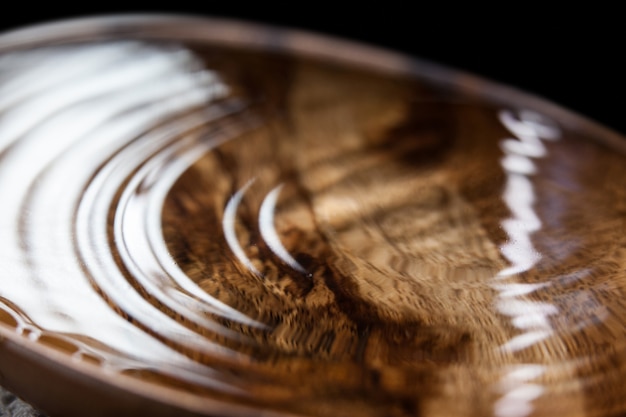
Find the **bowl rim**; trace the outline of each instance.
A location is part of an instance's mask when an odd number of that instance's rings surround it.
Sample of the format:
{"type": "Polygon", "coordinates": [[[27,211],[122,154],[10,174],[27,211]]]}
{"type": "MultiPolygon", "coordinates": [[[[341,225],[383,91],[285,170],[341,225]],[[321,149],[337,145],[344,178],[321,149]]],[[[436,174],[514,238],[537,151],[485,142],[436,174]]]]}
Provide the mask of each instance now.
{"type": "Polygon", "coordinates": [[[81,41],[113,40],[133,36],[148,40],[212,42],[221,45],[294,54],[321,60],[362,67],[391,74],[420,77],[486,99],[507,104],[514,100],[518,105],[541,109],[544,114],[575,130],[585,133],[625,153],[626,143],[622,134],[572,110],[563,107],[537,95],[523,91],[515,87],[486,79],[480,76],[384,48],[300,29],[276,26],[235,19],[188,14],[166,13],[127,13],[77,17],[36,24],[0,33],[0,54],[19,49],[81,41]]]}

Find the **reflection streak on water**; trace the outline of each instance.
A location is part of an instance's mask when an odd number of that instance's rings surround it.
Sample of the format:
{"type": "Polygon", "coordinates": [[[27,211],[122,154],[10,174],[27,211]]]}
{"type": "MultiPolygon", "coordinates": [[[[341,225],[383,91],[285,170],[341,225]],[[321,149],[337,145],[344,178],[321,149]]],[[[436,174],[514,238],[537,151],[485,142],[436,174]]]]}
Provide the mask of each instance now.
{"type": "MultiPolygon", "coordinates": [[[[307,274],[306,270],[287,250],[284,246],[276,229],[274,222],[277,201],[284,184],[279,184],[268,193],[261,204],[259,211],[258,221],[260,234],[270,250],[286,265],[298,272],[302,274],[307,274]]],[[[252,178],[231,197],[227,203],[223,215],[222,226],[227,244],[239,262],[250,272],[259,277],[264,277],[264,274],[256,268],[251,260],[246,254],[237,237],[235,229],[237,210],[246,192],[257,178],[252,178]]]]}
{"type": "Polygon", "coordinates": [[[542,376],[545,371],[545,367],[540,365],[532,364],[523,364],[517,366],[511,367],[499,383],[499,389],[503,394],[495,405],[495,416],[520,417],[529,415],[533,410],[532,401],[538,398],[543,394],[544,390],[543,386],[531,382],[542,376]]]}
{"type": "MultiPolygon", "coordinates": [[[[515,138],[507,138],[501,141],[500,145],[505,154],[500,163],[507,176],[503,200],[513,216],[500,223],[508,236],[508,241],[499,248],[502,254],[511,264],[497,274],[493,286],[499,293],[495,308],[499,313],[511,318],[513,326],[522,331],[498,348],[504,352],[513,353],[529,348],[554,334],[548,318],[560,312],[554,304],[533,301],[523,298],[542,288],[549,286],[548,282],[531,284],[514,282],[510,283],[506,281],[531,269],[541,260],[542,256],[533,245],[531,235],[541,229],[542,223],[533,208],[536,196],[530,177],[538,171],[532,159],[547,156],[547,150],[542,140],[558,140],[561,134],[558,128],[548,123],[538,114],[523,110],[517,118],[511,111],[504,110],[499,113],[499,119],[515,138]]],[[[507,371],[498,383],[498,390],[503,394],[495,404],[494,412],[497,417],[525,417],[533,412],[532,402],[544,393],[544,386],[532,382],[543,374],[545,368],[537,364],[521,364],[507,371]]]]}
{"type": "Polygon", "coordinates": [[[284,247],[276,230],[274,223],[274,216],[276,203],[283,185],[283,183],[274,188],[265,198],[261,206],[259,214],[259,226],[260,232],[267,245],[274,253],[278,257],[287,265],[299,272],[304,274],[307,272],[284,247]]]}
{"type": "Polygon", "coordinates": [[[245,193],[255,180],[254,178],[249,181],[230,198],[224,211],[222,225],[225,239],[231,250],[238,260],[251,272],[255,275],[261,277],[262,273],[256,268],[240,244],[236,235],[235,228],[237,210],[245,193]]]}
{"type": "MultiPolygon", "coordinates": [[[[221,389],[232,389],[226,383],[218,382],[210,368],[194,362],[148,335],[117,314],[94,290],[91,283],[85,279],[85,271],[95,260],[102,261],[101,252],[82,258],[76,254],[75,239],[81,236],[89,241],[107,239],[106,227],[102,226],[85,235],[85,230],[75,229],[77,207],[98,168],[106,167],[112,156],[168,118],[204,106],[225,95],[226,87],[215,74],[204,69],[189,51],[171,47],[157,48],[138,42],[119,42],[83,47],[77,45],[7,54],[0,61],[0,202],[1,262],[9,273],[0,274],[0,307],[16,320],[18,332],[26,332],[35,340],[42,334],[53,334],[62,339],[77,335],[99,341],[108,347],[105,351],[72,339],[81,350],[104,360],[102,365],[121,369],[138,367],[161,369],[163,373],[221,389]],[[1,299],[11,300],[20,310],[19,314],[1,299]]],[[[118,294],[136,320],[156,325],[155,330],[183,342],[197,339],[195,334],[147,303],[123,277],[111,282],[107,296],[118,294]]],[[[87,224],[99,213],[106,218],[109,205],[81,215],[87,224]]],[[[176,126],[161,127],[166,139],[176,136],[176,126]]],[[[136,159],[149,158],[154,150],[149,148],[136,159]]],[[[108,272],[116,270],[115,263],[110,262],[108,272]]],[[[119,189],[120,181],[111,186],[119,189]]]]}

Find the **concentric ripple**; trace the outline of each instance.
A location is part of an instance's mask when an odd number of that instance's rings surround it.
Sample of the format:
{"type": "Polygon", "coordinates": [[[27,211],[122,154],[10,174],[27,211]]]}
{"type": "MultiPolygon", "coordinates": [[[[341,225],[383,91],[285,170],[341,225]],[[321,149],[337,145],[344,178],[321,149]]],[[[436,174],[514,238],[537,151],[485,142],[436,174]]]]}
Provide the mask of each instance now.
{"type": "Polygon", "coordinates": [[[0,54],[0,267],[0,325],[103,371],[112,382],[121,377],[186,393],[208,401],[298,415],[491,415],[502,417],[541,415],[614,415],[626,412],[626,394],[621,382],[626,375],[626,248],[626,157],[593,131],[582,131],[550,110],[517,103],[514,96],[497,100],[416,75],[403,75],[284,53],[242,49],[199,42],[171,42],[128,39],[34,47],[0,54]]]}

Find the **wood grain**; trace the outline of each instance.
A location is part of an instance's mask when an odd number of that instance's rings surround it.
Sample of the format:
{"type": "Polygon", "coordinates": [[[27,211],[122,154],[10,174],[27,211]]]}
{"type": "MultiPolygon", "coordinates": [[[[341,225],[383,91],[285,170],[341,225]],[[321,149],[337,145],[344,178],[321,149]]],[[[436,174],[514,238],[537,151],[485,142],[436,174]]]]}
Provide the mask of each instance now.
{"type": "MultiPolygon", "coordinates": [[[[589,264],[590,255],[605,265],[595,250],[606,251],[605,243],[594,245],[595,238],[619,246],[624,218],[606,203],[616,198],[623,205],[624,193],[595,190],[596,205],[612,212],[602,221],[617,222],[610,237],[599,224],[598,234],[577,229],[573,218],[557,225],[552,206],[560,200],[576,217],[590,208],[589,195],[563,195],[560,184],[570,181],[587,190],[608,182],[594,175],[593,164],[609,164],[616,178],[624,175],[623,156],[606,156],[599,146],[568,132],[568,144],[553,147],[554,155],[540,162],[535,209],[546,225],[535,240],[539,251],[548,255],[540,268],[517,277],[518,283],[550,282],[550,286],[523,299],[557,305],[560,315],[549,319],[559,335],[515,353],[498,350],[519,332],[495,307],[499,294],[493,279],[507,265],[497,247],[508,239],[500,224],[510,214],[501,197],[507,176],[498,162],[503,154],[497,143],[511,134],[497,121],[498,106],[477,102],[475,98],[418,82],[294,59],[270,70],[265,62],[250,64],[260,71],[237,85],[250,85],[242,94],[255,102],[260,85],[273,87],[254,109],[265,117],[262,126],[205,156],[173,188],[163,212],[165,238],[175,259],[206,291],[251,316],[272,323],[272,331],[251,336],[271,352],[271,370],[290,374],[293,356],[308,358],[318,366],[332,362],[334,373],[306,375],[306,386],[335,384],[336,372],[351,375],[355,364],[377,378],[356,379],[347,387],[334,387],[345,399],[357,390],[373,414],[379,405],[385,414],[488,415],[499,396],[499,379],[508,366],[531,363],[557,366],[597,353],[595,347],[576,351],[569,339],[603,339],[594,326],[566,335],[579,317],[570,318],[575,303],[587,301],[585,315],[615,303],[558,283],[558,276],[584,268],[603,269],[589,264]],[[280,182],[285,182],[274,223],[286,248],[305,267],[307,274],[297,273],[276,258],[259,235],[257,217],[264,195],[280,182]],[[231,256],[219,231],[226,200],[252,178],[257,178],[241,205],[237,234],[262,278],[248,272],[231,256]],[[576,253],[566,248],[572,237],[591,241],[576,253]],[[278,88],[271,74],[287,74],[278,88]],[[561,252],[568,253],[561,259],[549,259],[561,252]],[[582,162],[580,155],[594,155],[582,162]],[[567,177],[580,174],[585,180],[567,177]]],[[[565,379],[578,377],[568,366],[542,379],[550,393],[536,402],[539,411],[585,415],[586,406],[574,392],[584,392],[584,383],[564,385],[565,379]]],[[[338,401],[324,393],[312,393],[317,404],[338,401]]],[[[597,288],[595,278],[586,288],[597,288]]]]}
{"type": "MultiPolygon", "coordinates": [[[[224,44],[220,33],[207,42],[197,33],[181,44],[151,40],[148,44],[189,54],[195,66],[183,69],[193,74],[216,75],[229,94],[161,119],[129,139],[101,165],[93,164],[85,194],[114,157],[156,131],[177,132],[172,123],[201,114],[221,114],[170,138],[126,172],[105,205],[102,234],[124,290],[138,294],[146,304],[193,335],[191,339],[161,330],[159,321],[149,322],[111,295],[82,256],[80,274],[116,316],[198,368],[197,380],[183,373],[166,357],[156,365],[113,367],[106,359],[125,354],[86,334],[49,330],[30,318],[24,306],[0,295],[0,324],[12,334],[8,358],[0,367],[0,381],[18,390],[27,390],[28,376],[19,375],[20,342],[68,359],[63,372],[46,362],[24,359],[29,367],[81,386],[73,372],[92,383],[84,389],[105,405],[122,390],[125,404],[102,409],[131,413],[143,397],[164,415],[178,407],[190,414],[384,416],[604,416],[625,414],[626,306],[626,161],[621,140],[540,102],[502,89],[451,73],[411,73],[406,62],[383,54],[385,64],[364,66],[359,54],[343,44],[345,59],[335,53],[321,58],[276,46],[291,39],[276,37],[266,49],[224,44]],[[215,144],[177,178],[160,207],[162,236],[168,252],[166,259],[209,296],[248,318],[247,322],[199,305],[194,295],[162,278],[155,287],[147,287],[124,252],[127,242],[118,234],[127,189],[139,172],[178,143],[215,144]],[[263,218],[271,193],[278,198],[269,220],[263,218]],[[116,387],[100,396],[96,387],[108,384],[116,387]],[[279,243],[268,238],[267,228],[276,233],[279,243]],[[160,290],[177,302],[164,302],[160,290]]],[[[36,264],[22,235],[25,268],[36,264]]],[[[151,196],[149,175],[136,194],[151,196]]],[[[67,233],[71,245],[79,243],[78,226],[67,233]]],[[[187,158],[185,146],[167,157],[173,160],[187,158]]],[[[30,397],[45,404],[47,395],[40,390],[30,397]]],[[[46,266],[52,269],[71,261],[55,259],[46,266]]],[[[308,44],[311,50],[323,49],[324,42],[308,44]]],[[[23,235],[32,224],[20,219],[23,235]]],[[[150,272],[159,278],[168,275],[159,269],[150,272]]],[[[28,219],[29,207],[26,203],[21,219],[28,219]]]]}

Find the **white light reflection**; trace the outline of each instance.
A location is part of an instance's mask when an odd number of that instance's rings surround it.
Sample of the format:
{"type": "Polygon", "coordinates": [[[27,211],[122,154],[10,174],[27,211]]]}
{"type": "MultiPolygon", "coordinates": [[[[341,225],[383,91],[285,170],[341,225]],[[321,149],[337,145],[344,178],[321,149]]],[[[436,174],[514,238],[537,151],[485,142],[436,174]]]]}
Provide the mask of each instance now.
{"type": "Polygon", "coordinates": [[[281,190],[282,191],[283,183],[273,189],[265,198],[261,206],[259,214],[259,224],[260,232],[267,245],[274,253],[278,257],[289,266],[301,273],[306,273],[306,270],[291,256],[282,243],[274,225],[274,215],[276,203],[281,190]]]}
{"type": "MultiPolygon", "coordinates": [[[[258,220],[260,233],[263,239],[271,251],[282,261],[288,266],[301,273],[306,274],[307,272],[287,250],[282,243],[274,225],[275,210],[278,198],[284,184],[280,184],[270,191],[264,199],[260,207],[258,220]]],[[[253,264],[240,244],[236,235],[235,228],[236,216],[237,210],[245,193],[254,182],[255,178],[250,180],[229,199],[224,212],[222,224],[225,238],[231,250],[238,260],[251,272],[260,277],[264,276],[253,264]]]]}
{"type": "MultiPolygon", "coordinates": [[[[499,119],[514,137],[502,139],[500,145],[505,154],[500,163],[507,176],[503,199],[511,213],[511,217],[504,220],[501,224],[508,237],[507,242],[500,247],[501,254],[509,261],[510,265],[499,272],[491,286],[499,292],[495,308],[500,314],[510,317],[512,325],[521,332],[500,346],[499,351],[512,354],[528,348],[550,337],[554,333],[548,318],[560,312],[554,304],[529,300],[524,297],[551,284],[547,282],[530,284],[508,281],[517,275],[531,269],[541,260],[542,256],[533,245],[531,235],[542,228],[541,221],[534,210],[535,194],[532,181],[528,178],[538,171],[533,159],[545,157],[548,153],[543,140],[556,140],[560,138],[560,129],[539,114],[529,111],[522,111],[516,116],[510,111],[504,110],[499,113],[499,119]]],[[[498,383],[498,390],[503,393],[494,406],[494,414],[498,417],[525,417],[533,412],[532,402],[542,395],[544,390],[543,385],[529,382],[543,375],[545,368],[537,364],[522,364],[508,370],[498,383]]]]}
{"type": "Polygon", "coordinates": [[[249,271],[258,276],[261,277],[262,273],[255,267],[250,259],[246,254],[239,242],[235,232],[235,223],[237,210],[245,193],[255,180],[254,178],[249,181],[231,197],[226,206],[223,216],[222,224],[225,238],[232,252],[237,258],[249,271]]]}
{"type": "Polygon", "coordinates": [[[504,395],[495,403],[495,415],[499,417],[524,417],[528,415],[533,411],[532,402],[543,394],[544,390],[543,386],[530,382],[544,375],[545,367],[537,364],[522,364],[510,368],[500,382],[499,387],[504,395]]]}
{"type": "MultiPolygon", "coordinates": [[[[230,389],[226,384],[214,379],[215,373],[210,367],[196,362],[143,331],[116,313],[94,289],[91,282],[85,278],[85,269],[93,264],[91,257],[78,257],[74,240],[106,239],[106,223],[94,225],[97,234],[84,236],[85,230],[73,228],[76,211],[86,186],[94,179],[94,173],[130,143],[171,118],[211,104],[215,99],[216,74],[204,69],[191,52],[178,48],[158,48],[139,42],[116,42],[104,44],[66,46],[60,50],[35,49],[4,55],[0,65],[0,151],[3,159],[0,168],[0,228],[2,248],[0,262],[7,273],[0,275],[0,297],[11,301],[19,310],[17,331],[37,339],[41,334],[66,335],[82,335],[86,340],[98,340],[106,350],[75,338],[71,340],[92,356],[102,357],[103,367],[158,369],[165,374],[219,389],[230,389]]],[[[153,331],[188,345],[197,335],[152,306],[118,273],[100,281],[112,289],[107,295],[119,296],[120,308],[141,323],[154,323],[153,331]]],[[[215,349],[216,354],[232,354],[220,346],[205,344],[207,349],[215,349]]],[[[0,309],[11,312],[11,307],[0,304],[0,309]]],[[[78,245],[88,253],[92,249],[78,245]]],[[[94,253],[94,260],[103,258],[94,253]]],[[[114,261],[111,268],[119,270],[114,261]]]]}

